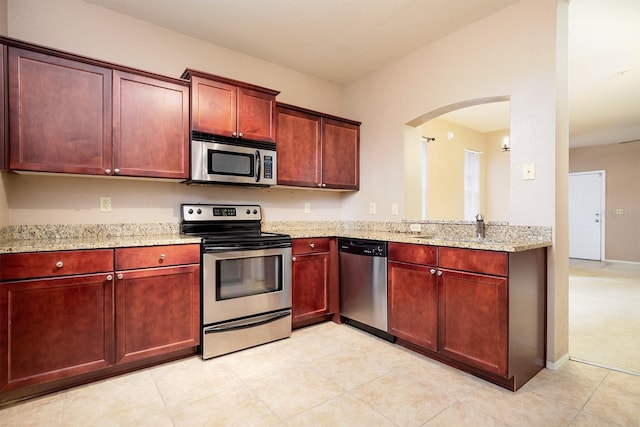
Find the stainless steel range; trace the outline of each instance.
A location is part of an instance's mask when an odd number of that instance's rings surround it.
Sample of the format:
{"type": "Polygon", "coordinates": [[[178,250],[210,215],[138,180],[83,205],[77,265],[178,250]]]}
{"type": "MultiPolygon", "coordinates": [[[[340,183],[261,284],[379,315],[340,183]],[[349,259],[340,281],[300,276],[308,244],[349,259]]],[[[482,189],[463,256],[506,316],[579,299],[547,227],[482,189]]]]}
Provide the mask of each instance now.
{"type": "Polygon", "coordinates": [[[289,235],[261,232],[261,207],[255,205],[182,204],[181,209],[181,233],[202,237],[202,333],[201,338],[202,358],[206,359],[291,336],[291,239],[289,235]]]}

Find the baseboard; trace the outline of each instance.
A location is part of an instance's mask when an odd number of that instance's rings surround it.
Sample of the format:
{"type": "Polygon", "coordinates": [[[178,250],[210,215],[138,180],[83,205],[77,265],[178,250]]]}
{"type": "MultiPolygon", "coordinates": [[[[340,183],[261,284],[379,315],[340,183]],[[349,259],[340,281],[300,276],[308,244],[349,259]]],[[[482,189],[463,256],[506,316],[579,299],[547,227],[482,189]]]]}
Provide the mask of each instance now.
{"type": "Polygon", "coordinates": [[[611,259],[605,259],[605,262],[613,263],[617,263],[628,264],[633,265],[640,266],[640,262],[634,261],[621,260],[611,259]]]}
{"type": "Polygon", "coordinates": [[[555,362],[549,361],[546,362],[546,368],[552,370],[557,370],[559,369],[570,360],[569,354],[567,353],[562,356],[556,361],[555,362]]]}

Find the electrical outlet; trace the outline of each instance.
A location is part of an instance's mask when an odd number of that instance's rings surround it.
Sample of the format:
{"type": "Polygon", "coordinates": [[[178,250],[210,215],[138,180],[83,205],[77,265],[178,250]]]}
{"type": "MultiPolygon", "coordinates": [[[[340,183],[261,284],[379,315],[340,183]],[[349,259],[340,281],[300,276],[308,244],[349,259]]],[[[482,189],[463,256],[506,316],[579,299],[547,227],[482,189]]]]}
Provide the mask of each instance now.
{"type": "Polygon", "coordinates": [[[394,215],[398,215],[398,205],[397,203],[393,203],[391,206],[391,214],[394,215]]]}
{"type": "Polygon", "coordinates": [[[421,230],[421,225],[419,224],[410,224],[410,231],[413,232],[420,232],[421,230]]]}
{"type": "Polygon", "coordinates": [[[311,213],[311,204],[307,202],[307,203],[304,204],[304,213],[311,213]]]}
{"type": "Polygon", "coordinates": [[[100,212],[111,212],[112,208],[111,197],[100,197],[100,212]]]}
{"type": "Polygon", "coordinates": [[[372,214],[376,214],[376,203],[372,202],[371,202],[369,206],[369,213],[372,214]]]}

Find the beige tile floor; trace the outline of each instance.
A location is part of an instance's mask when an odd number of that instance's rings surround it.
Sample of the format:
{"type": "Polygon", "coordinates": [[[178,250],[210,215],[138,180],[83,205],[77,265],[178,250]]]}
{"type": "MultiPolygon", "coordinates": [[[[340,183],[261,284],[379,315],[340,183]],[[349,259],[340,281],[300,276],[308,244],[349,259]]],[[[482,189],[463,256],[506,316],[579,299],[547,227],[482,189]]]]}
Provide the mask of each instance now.
{"type": "Polygon", "coordinates": [[[557,371],[543,370],[517,392],[513,393],[345,325],[325,323],[295,331],[291,338],[205,361],[194,357],[72,389],[0,410],[0,426],[350,426],[640,426],[640,377],[570,361],[557,371]]]}

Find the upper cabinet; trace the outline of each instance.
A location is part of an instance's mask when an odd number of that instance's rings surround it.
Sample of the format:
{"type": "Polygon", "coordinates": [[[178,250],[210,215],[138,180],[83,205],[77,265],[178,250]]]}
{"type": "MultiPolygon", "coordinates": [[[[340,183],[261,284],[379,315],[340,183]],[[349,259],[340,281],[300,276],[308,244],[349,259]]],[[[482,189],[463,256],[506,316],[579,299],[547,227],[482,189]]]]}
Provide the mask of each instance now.
{"type": "Polygon", "coordinates": [[[278,185],[286,185],[332,189],[359,190],[359,156],[360,122],[340,118],[285,104],[277,104],[277,121],[278,185]]]}
{"type": "Polygon", "coordinates": [[[113,80],[113,159],[114,173],[129,176],[154,176],[166,178],[186,178],[189,174],[189,86],[119,71],[114,71],[113,80]]]}
{"type": "Polygon", "coordinates": [[[6,46],[0,43],[0,169],[6,169],[8,160],[8,148],[6,144],[7,139],[8,125],[6,98],[7,89],[6,88],[7,81],[6,74],[6,46]]]}
{"type": "Polygon", "coordinates": [[[276,97],[279,92],[226,78],[187,69],[181,77],[191,80],[192,90],[192,129],[200,132],[252,140],[274,142],[276,122],[275,117],[276,97]]]}
{"type": "Polygon", "coordinates": [[[10,169],[21,170],[86,174],[104,174],[111,166],[112,143],[111,116],[111,70],[106,68],[36,52],[10,47],[8,54],[9,102],[10,120],[10,169]]]}
{"type": "Polygon", "coordinates": [[[9,128],[8,137],[9,169],[15,170],[79,174],[184,179],[189,176],[189,82],[116,66],[69,54],[16,43],[20,46],[9,46],[7,56],[9,128]]]}

